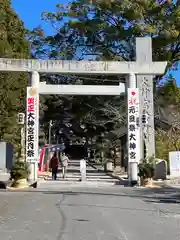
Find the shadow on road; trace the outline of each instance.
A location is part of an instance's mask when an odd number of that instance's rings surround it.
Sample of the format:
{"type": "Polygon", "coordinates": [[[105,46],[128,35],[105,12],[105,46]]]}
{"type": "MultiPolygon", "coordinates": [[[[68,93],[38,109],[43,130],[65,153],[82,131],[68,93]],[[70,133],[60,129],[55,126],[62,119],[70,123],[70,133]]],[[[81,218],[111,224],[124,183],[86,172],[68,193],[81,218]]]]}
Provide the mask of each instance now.
{"type": "Polygon", "coordinates": [[[180,189],[170,188],[172,187],[156,188],[144,188],[128,187],[127,182],[121,181],[120,180],[116,186],[104,188],[94,188],[93,186],[88,188],[84,187],[83,189],[80,189],[77,183],[77,187],[73,188],[70,190],[68,190],[68,185],[66,191],[64,187],[61,191],[61,186],[60,184],[59,189],[53,190],[47,190],[35,188],[31,188],[15,190],[1,189],[0,188],[0,193],[3,192],[10,193],[15,192],[15,193],[19,192],[28,193],[39,193],[47,195],[54,194],[61,195],[59,194],[70,195],[94,195],[109,196],[124,197],[135,198],[140,199],[146,202],[163,203],[170,203],[168,204],[180,203],[180,189]],[[117,186],[119,185],[126,186],[126,188],[117,186]]]}
{"type": "Polygon", "coordinates": [[[137,198],[141,199],[145,201],[151,202],[168,203],[180,203],[180,190],[175,191],[175,189],[171,188],[162,188],[164,189],[158,188],[143,189],[137,188],[132,188],[130,187],[125,189],[127,189],[127,191],[123,191],[122,189],[119,189],[119,192],[106,192],[88,191],[44,191],[43,194],[63,194],[70,195],[72,194],[79,195],[83,194],[88,195],[100,195],[104,196],[109,195],[109,196],[137,198]]]}
{"type": "Polygon", "coordinates": [[[176,198],[166,198],[162,199],[158,199],[150,200],[145,200],[145,202],[152,203],[168,203],[175,204],[180,203],[180,199],[177,200],[176,198]]]}
{"type": "MultiPolygon", "coordinates": [[[[168,199],[169,198],[173,199],[174,198],[180,199],[180,189],[169,188],[150,188],[148,189],[144,188],[126,187],[127,191],[123,188],[119,188],[115,186],[114,186],[112,191],[108,191],[108,187],[105,189],[97,188],[94,188],[92,184],[92,187],[87,189],[85,185],[84,188],[86,190],[81,191],[78,186],[78,183],[76,187],[72,190],[64,190],[64,186],[62,190],[60,190],[61,186],[59,186],[59,190],[49,190],[28,188],[24,189],[9,190],[7,189],[0,189],[0,192],[5,192],[3,191],[10,192],[34,192],[48,194],[62,194],[64,193],[69,194],[73,193],[74,194],[93,194],[106,195],[123,196],[137,198],[145,198],[149,199],[154,198],[161,198],[161,195],[166,195],[168,199]],[[98,189],[99,189],[100,192],[98,192],[98,189]],[[95,191],[92,190],[95,189],[95,191]]],[[[67,187],[68,189],[68,184],[67,187]]]]}
{"type": "Polygon", "coordinates": [[[139,193],[142,199],[147,202],[160,203],[169,203],[173,204],[176,203],[180,203],[180,189],[177,189],[169,187],[165,187],[163,188],[157,188],[137,189],[136,192],[139,193]]]}

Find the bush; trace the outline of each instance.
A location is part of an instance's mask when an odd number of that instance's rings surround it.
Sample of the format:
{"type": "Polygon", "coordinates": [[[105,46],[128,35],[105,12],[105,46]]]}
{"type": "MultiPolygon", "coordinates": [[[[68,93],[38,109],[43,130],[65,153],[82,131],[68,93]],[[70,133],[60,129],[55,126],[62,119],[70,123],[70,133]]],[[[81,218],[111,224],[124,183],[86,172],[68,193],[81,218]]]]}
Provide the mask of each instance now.
{"type": "Polygon", "coordinates": [[[139,177],[141,177],[145,179],[152,178],[153,178],[155,169],[155,159],[154,157],[151,157],[143,159],[139,165],[139,174],[138,172],[139,177]]]}
{"type": "Polygon", "coordinates": [[[12,181],[13,178],[13,180],[26,179],[28,180],[29,174],[30,174],[29,165],[27,162],[15,161],[10,173],[10,177],[12,181]]]}

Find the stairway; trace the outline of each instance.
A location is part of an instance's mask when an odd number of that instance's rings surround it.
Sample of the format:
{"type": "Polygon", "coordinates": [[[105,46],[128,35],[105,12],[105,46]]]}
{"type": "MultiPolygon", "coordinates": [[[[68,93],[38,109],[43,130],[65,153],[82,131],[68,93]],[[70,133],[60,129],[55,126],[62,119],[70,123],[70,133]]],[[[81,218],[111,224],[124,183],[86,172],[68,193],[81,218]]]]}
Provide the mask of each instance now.
{"type": "MultiPolygon", "coordinates": [[[[58,173],[57,180],[62,181],[66,181],[75,182],[80,181],[81,177],[80,170],[80,160],[70,160],[69,163],[67,170],[66,177],[66,179],[63,179],[62,176],[61,169],[60,172],[58,173]]],[[[95,169],[89,165],[87,162],[86,169],[86,181],[91,182],[103,182],[114,183],[118,181],[112,177],[107,175],[106,173],[98,171],[99,170],[95,169]]],[[[50,178],[51,177],[47,178],[50,179],[50,178]]]]}

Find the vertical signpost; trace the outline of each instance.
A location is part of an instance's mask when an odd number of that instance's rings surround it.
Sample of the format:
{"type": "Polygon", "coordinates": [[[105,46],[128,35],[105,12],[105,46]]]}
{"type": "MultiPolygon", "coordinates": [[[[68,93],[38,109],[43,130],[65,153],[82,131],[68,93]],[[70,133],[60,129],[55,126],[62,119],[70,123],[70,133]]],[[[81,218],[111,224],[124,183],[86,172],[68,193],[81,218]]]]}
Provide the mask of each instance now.
{"type": "MultiPolygon", "coordinates": [[[[145,141],[146,151],[146,155],[150,157],[154,155],[155,155],[155,141],[154,120],[154,115],[153,94],[153,76],[151,75],[147,75],[143,74],[139,75],[137,73],[137,86],[140,90],[140,103],[141,101],[140,110],[140,114],[142,117],[146,116],[146,124],[142,124],[142,120],[140,123],[141,127],[141,134],[140,139],[142,147],[141,148],[142,150],[140,154],[142,159],[144,156],[144,152],[143,147],[145,141]]],[[[152,39],[149,37],[142,38],[140,38],[142,37],[136,38],[136,61],[140,64],[145,64],[143,63],[151,64],[152,62],[152,39]]]]}
{"type": "MultiPolygon", "coordinates": [[[[39,109],[38,102],[38,94],[36,90],[36,88],[31,87],[27,87],[27,104],[26,123],[26,161],[31,164],[35,164],[38,160],[38,135],[37,137],[38,133],[38,107],[39,109]]],[[[34,172],[32,172],[33,175],[29,177],[32,178],[33,178],[34,174],[34,172]]]]}
{"type": "Polygon", "coordinates": [[[152,145],[155,143],[151,141],[154,136],[154,130],[152,126],[151,121],[152,114],[150,110],[151,104],[151,96],[149,95],[153,94],[153,90],[149,84],[149,79],[146,77],[144,77],[141,86],[140,91],[141,89],[141,96],[143,99],[142,106],[143,106],[142,110],[141,121],[142,127],[141,127],[146,148],[146,157],[150,157],[155,154],[155,150],[154,146],[150,146],[152,145]]]}
{"type": "Polygon", "coordinates": [[[134,180],[137,180],[137,172],[132,170],[131,167],[136,167],[137,170],[137,164],[139,163],[140,159],[140,136],[139,117],[139,89],[137,88],[128,88],[128,155],[129,171],[135,175],[136,175],[136,176],[132,176],[128,175],[134,180]],[[135,165],[133,164],[131,163],[135,163],[135,165]]]}

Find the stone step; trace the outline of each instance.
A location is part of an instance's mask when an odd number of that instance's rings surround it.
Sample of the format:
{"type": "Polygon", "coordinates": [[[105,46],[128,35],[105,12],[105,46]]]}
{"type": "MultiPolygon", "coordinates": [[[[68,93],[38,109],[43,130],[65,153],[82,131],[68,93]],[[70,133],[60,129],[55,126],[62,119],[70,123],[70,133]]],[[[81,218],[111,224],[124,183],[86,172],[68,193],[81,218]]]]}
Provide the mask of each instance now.
{"type": "MultiPolygon", "coordinates": [[[[94,169],[87,168],[86,171],[88,173],[93,173],[91,174],[95,173],[99,174],[102,173],[102,174],[105,172],[101,171],[103,172],[99,171],[98,171],[94,169]]],[[[67,171],[69,172],[76,173],[80,172],[80,168],[74,168],[70,167],[70,169],[68,166],[67,171]]],[[[62,169],[60,168],[59,167],[58,172],[62,172],[62,169]]]]}
{"type": "MultiPolygon", "coordinates": [[[[110,179],[95,178],[88,178],[87,176],[86,181],[99,182],[114,182],[114,183],[118,181],[112,178],[110,179]]],[[[75,182],[80,181],[81,178],[79,177],[67,177],[64,179],[61,177],[60,179],[58,176],[57,181],[68,181],[68,182],[70,181],[75,182]]],[[[49,177],[44,180],[51,180],[51,177],[49,177]]]]}
{"type": "Polygon", "coordinates": [[[89,187],[93,186],[98,187],[107,186],[107,185],[111,186],[115,184],[114,182],[100,182],[92,181],[94,182],[88,181],[76,181],[78,182],[72,181],[55,181],[49,180],[51,181],[43,181],[45,180],[38,182],[38,189],[42,190],[47,191],[54,189],[62,190],[63,188],[67,190],[69,186],[72,187],[89,187]]]}
{"type": "MultiPolygon", "coordinates": [[[[89,176],[95,176],[108,177],[112,177],[106,174],[106,173],[92,172],[86,172],[86,175],[89,176]]],[[[69,176],[73,175],[77,176],[75,175],[81,175],[80,171],[76,172],[67,171],[66,174],[67,175],[71,175],[69,176]]],[[[62,173],[62,171],[58,172],[58,175],[61,175],[62,173]]]]}
{"type": "Polygon", "coordinates": [[[74,163],[70,162],[69,161],[68,166],[80,166],[80,162],[74,163]]]}
{"type": "MultiPolygon", "coordinates": [[[[86,177],[92,179],[98,179],[96,178],[101,179],[112,179],[112,177],[104,175],[105,176],[95,175],[88,175],[87,173],[86,177]]],[[[82,176],[80,174],[72,175],[67,174],[66,177],[69,178],[79,178],[82,176]]],[[[57,176],[60,177],[62,176],[57,176]]]]}
{"type": "MultiPolygon", "coordinates": [[[[62,176],[62,170],[61,167],[58,171],[57,181],[64,182],[78,182],[81,180],[80,165],[80,160],[70,160],[67,170],[66,177],[66,179],[63,179],[62,176]]],[[[110,183],[114,183],[118,181],[102,171],[98,171],[98,170],[92,167],[87,163],[86,168],[86,182],[93,182],[110,183]]],[[[52,181],[51,178],[51,174],[45,179],[52,181]]]]}
{"type": "MultiPolygon", "coordinates": [[[[106,175],[102,175],[98,174],[98,175],[87,174],[86,177],[88,180],[95,180],[99,179],[99,180],[103,181],[116,180],[110,176],[106,175]]],[[[67,179],[72,179],[76,180],[74,179],[79,179],[81,178],[81,174],[80,173],[78,174],[73,174],[67,173],[66,176],[67,179]]],[[[57,178],[62,179],[62,174],[58,174],[57,177],[57,178]]],[[[48,178],[51,178],[51,175],[49,175],[48,178]]]]}

